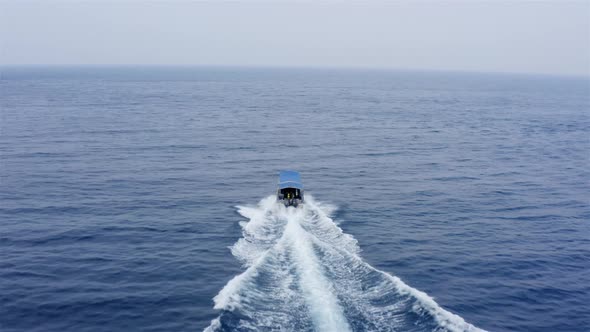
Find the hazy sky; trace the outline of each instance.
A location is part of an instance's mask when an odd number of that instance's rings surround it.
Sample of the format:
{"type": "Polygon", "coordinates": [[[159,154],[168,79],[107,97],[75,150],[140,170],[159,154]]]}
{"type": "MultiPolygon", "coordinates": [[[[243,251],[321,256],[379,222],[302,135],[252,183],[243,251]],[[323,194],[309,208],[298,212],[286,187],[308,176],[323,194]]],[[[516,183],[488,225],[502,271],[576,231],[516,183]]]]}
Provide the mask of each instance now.
{"type": "Polygon", "coordinates": [[[502,1],[477,2],[445,1],[376,1],[354,2],[334,1],[318,3],[310,1],[288,2],[235,1],[231,2],[143,1],[15,1],[0,0],[0,64],[120,64],[227,65],[381,67],[404,69],[421,69],[549,73],[558,74],[590,75],[590,0],[573,2],[557,1],[544,2],[502,1]]]}

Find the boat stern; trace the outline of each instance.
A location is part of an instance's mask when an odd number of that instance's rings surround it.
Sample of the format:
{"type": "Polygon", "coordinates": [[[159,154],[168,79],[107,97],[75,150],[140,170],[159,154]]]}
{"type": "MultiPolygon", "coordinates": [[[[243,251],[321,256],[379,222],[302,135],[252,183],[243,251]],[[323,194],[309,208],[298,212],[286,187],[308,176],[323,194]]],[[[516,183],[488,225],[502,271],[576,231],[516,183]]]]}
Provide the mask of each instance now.
{"type": "Polygon", "coordinates": [[[277,194],[277,201],[281,202],[286,206],[297,206],[304,201],[303,187],[300,176],[299,172],[293,171],[281,171],[279,175],[279,180],[277,194]]]}

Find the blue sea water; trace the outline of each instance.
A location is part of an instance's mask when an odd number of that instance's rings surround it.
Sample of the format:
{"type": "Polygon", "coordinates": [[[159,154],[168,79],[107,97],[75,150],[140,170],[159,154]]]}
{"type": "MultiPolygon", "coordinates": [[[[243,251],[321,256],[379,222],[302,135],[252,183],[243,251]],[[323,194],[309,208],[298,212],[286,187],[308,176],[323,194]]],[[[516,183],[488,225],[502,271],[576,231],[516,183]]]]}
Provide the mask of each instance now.
{"type": "Polygon", "coordinates": [[[444,331],[468,330],[513,331],[590,331],[590,80],[582,78],[521,75],[309,69],[118,67],[2,67],[0,86],[0,331],[202,331],[261,330],[444,331]],[[273,202],[278,170],[293,169],[301,171],[309,202],[299,209],[280,207],[273,202]]]}

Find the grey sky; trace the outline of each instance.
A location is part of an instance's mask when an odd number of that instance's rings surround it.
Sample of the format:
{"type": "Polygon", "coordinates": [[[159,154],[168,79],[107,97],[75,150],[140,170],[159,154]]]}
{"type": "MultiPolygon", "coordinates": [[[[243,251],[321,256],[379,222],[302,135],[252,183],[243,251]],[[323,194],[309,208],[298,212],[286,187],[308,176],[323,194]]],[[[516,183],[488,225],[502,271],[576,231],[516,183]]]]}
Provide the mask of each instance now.
{"type": "Polygon", "coordinates": [[[456,1],[388,2],[280,2],[241,1],[234,2],[126,1],[48,1],[29,2],[0,0],[0,64],[117,64],[230,65],[382,67],[404,69],[421,69],[549,73],[558,74],[590,75],[590,1],[565,2],[561,1],[543,2],[460,2],[456,1]]]}

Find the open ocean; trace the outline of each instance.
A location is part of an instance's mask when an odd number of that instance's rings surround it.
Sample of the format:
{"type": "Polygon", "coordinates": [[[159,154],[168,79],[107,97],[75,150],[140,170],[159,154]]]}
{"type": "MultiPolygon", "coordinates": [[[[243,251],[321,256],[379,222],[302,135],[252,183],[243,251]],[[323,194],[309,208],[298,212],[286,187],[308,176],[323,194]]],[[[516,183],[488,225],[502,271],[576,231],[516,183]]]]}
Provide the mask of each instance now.
{"type": "Polygon", "coordinates": [[[590,80],[586,78],[523,75],[362,70],[162,67],[2,67],[0,87],[0,331],[30,331],[476,331],[590,331],[590,80]],[[298,209],[281,207],[274,202],[279,169],[300,170],[308,201],[298,209]]]}

